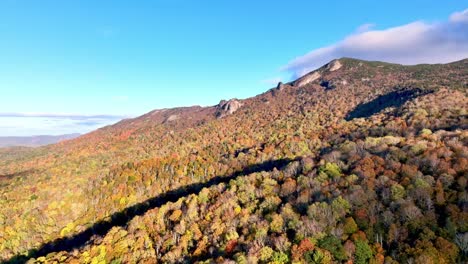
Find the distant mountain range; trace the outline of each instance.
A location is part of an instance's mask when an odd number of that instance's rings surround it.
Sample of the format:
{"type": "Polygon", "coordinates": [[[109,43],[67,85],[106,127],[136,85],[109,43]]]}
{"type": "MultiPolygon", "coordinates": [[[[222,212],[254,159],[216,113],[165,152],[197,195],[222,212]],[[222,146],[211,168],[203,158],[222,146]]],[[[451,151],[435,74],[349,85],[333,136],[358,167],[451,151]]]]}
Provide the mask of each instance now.
{"type": "Polygon", "coordinates": [[[39,135],[35,136],[15,137],[17,136],[0,137],[0,147],[11,147],[15,146],[30,147],[35,147],[58,143],[61,141],[75,138],[81,135],[78,133],[72,133],[74,134],[56,135],[39,135]]]}

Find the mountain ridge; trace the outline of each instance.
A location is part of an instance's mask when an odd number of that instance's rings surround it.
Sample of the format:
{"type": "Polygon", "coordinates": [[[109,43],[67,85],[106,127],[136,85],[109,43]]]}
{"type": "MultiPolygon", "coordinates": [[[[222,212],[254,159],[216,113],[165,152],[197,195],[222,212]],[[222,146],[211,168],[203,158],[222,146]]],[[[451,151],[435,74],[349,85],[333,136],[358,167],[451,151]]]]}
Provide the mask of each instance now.
{"type": "MultiPolygon", "coordinates": [[[[428,64],[429,63],[411,65],[407,65],[394,63],[390,63],[381,61],[369,61],[353,58],[345,57],[340,58],[332,60],[321,67],[303,75],[292,81],[285,83],[285,85],[294,86],[293,84],[299,81],[300,79],[317,72],[322,72],[326,70],[332,62],[340,61],[344,61],[348,67],[348,64],[355,65],[355,64],[364,63],[370,66],[385,67],[383,66],[397,67],[401,67],[411,69],[417,69],[418,67],[442,65],[459,65],[463,66],[468,64],[468,58],[448,63],[428,64]]],[[[183,110],[206,110],[218,107],[219,104],[215,105],[205,106],[196,105],[188,106],[179,106],[171,108],[155,109],[148,112],[138,117],[125,119],[114,124],[109,126],[113,126],[117,125],[122,122],[126,122],[125,123],[134,121],[140,118],[152,116],[159,113],[175,113],[186,112],[183,110]]],[[[243,99],[231,98],[236,100],[243,101],[249,100],[276,90],[280,90],[278,87],[272,88],[265,92],[258,95],[243,99]]],[[[169,117],[170,116],[166,116],[161,119],[161,122],[169,117]]]]}
{"type": "MultiPolygon", "coordinates": [[[[105,260],[119,259],[125,263],[138,256],[124,250],[120,253],[112,249],[120,241],[138,241],[142,231],[148,248],[136,243],[133,248],[147,253],[141,260],[159,259],[163,262],[184,262],[189,255],[197,260],[222,258],[234,259],[236,253],[262,262],[260,251],[273,249],[280,256],[303,261],[307,256],[290,246],[308,242],[287,225],[289,217],[296,219],[297,228],[312,228],[309,218],[314,220],[317,228],[341,241],[356,246],[360,236],[372,246],[372,257],[390,257],[392,251],[398,261],[420,257],[420,253],[407,251],[390,244],[373,245],[374,229],[383,230],[378,233],[388,239],[389,227],[380,217],[375,221],[385,227],[370,227],[363,222],[361,201],[353,195],[357,192],[371,203],[385,208],[398,202],[401,208],[425,208],[411,189],[414,184],[435,187],[436,181],[424,176],[429,175],[441,183],[447,181],[442,174],[452,175],[453,186],[460,186],[464,173],[463,145],[450,141],[452,136],[460,142],[466,141],[466,80],[468,59],[449,64],[406,66],[346,59],[336,60],[300,78],[319,72],[317,79],[296,85],[292,82],[269,90],[257,96],[239,100],[241,107],[224,107],[228,101],[209,107],[186,107],[152,111],[139,117],[122,121],[66,142],[12,154],[0,150],[0,175],[1,197],[0,220],[5,237],[0,238],[1,258],[21,261],[33,258],[69,262],[99,260],[102,247],[107,253],[105,260]],[[111,221],[110,216],[121,213],[146,200],[194,184],[207,182],[218,175],[228,175],[253,165],[281,159],[291,159],[289,163],[267,172],[248,173],[227,183],[212,185],[198,192],[152,209],[130,220],[127,225],[112,228],[106,233],[92,238],[74,252],[66,251],[56,252],[48,242],[78,234],[99,221],[111,221]],[[352,208],[337,216],[335,230],[349,218],[356,222],[360,231],[343,238],[321,226],[322,220],[314,218],[317,208],[342,202],[344,198],[352,208]],[[200,217],[198,227],[204,236],[190,239],[190,243],[177,243],[183,237],[189,239],[182,222],[194,224],[187,211],[194,198],[199,205],[195,209],[228,224],[218,236],[208,227],[219,222],[200,217]],[[267,228],[267,236],[258,241],[256,233],[279,215],[284,223],[280,228],[267,228]],[[389,200],[379,193],[393,192],[394,187],[409,194],[410,200],[389,200]],[[47,256],[19,253],[40,247],[42,243],[51,247],[47,256]],[[438,148],[452,155],[439,160],[430,161],[429,156],[439,152],[438,148]],[[214,213],[222,204],[235,206],[225,212],[229,219],[214,213]],[[169,213],[155,226],[151,223],[162,210],[169,213]],[[291,245],[285,248],[277,245],[278,236],[291,245]],[[255,199],[246,198],[241,190],[246,187],[255,199]],[[218,111],[234,110],[230,114],[220,115],[218,111]],[[258,222],[239,218],[244,214],[258,222]],[[12,220],[11,215],[23,215],[21,219],[12,220]],[[248,225],[259,227],[251,234],[248,225]],[[218,199],[202,198],[206,193],[218,199]],[[365,189],[357,189],[355,182],[359,183],[365,189]],[[445,164],[440,169],[431,164],[445,164]],[[238,205],[241,213],[233,214],[238,205]],[[169,243],[162,249],[158,243],[169,243]]],[[[304,252],[336,259],[344,257],[323,244],[326,239],[305,229],[314,246],[304,252]]],[[[439,209],[457,207],[461,214],[450,213],[450,217],[465,217],[463,202],[448,200],[449,205],[442,203],[439,209]]],[[[444,235],[442,228],[436,232],[446,245],[452,246],[456,235],[444,235]]],[[[444,192],[455,192],[463,198],[461,187],[451,187],[444,192]]],[[[415,243],[416,239],[402,238],[399,242],[403,245],[415,243]]],[[[397,229],[412,231],[411,227],[398,222],[397,229]]],[[[392,214],[405,219],[405,213],[391,209],[392,214]]],[[[445,222],[438,211],[426,210],[445,222]]],[[[454,228],[463,234],[464,227],[460,224],[454,228]]]]}

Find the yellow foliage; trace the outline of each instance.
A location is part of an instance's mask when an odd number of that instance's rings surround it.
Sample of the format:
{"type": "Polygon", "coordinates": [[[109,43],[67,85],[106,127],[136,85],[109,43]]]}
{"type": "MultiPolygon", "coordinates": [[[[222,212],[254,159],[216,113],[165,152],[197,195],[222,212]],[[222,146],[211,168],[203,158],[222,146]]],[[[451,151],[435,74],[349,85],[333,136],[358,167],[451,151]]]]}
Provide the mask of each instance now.
{"type": "Polygon", "coordinates": [[[73,223],[69,223],[61,230],[60,234],[62,237],[74,231],[75,227],[75,224],[73,223]]]}
{"type": "Polygon", "coordinates": [[[5,233],[9,235],[9,236],[13,236],[16,232],[9,226],[8,225],[5,229],[5,233]]]}
{"type": "Polygon", "coordinates": [[[182,211],[180,210],[175,210],[171,215],[169,218],[171,221],[178,221],[182,215],[182,211]]]}
{"type": "Polygon", "coordinates": [[[51,210],[58,208],[58,202],[56,201],[51,202],[48,206],[48,209],[51,210]]]}
{"type": "Polygon", "coordinates": [[[104,245],[100,245],[98,248],[99,252],[99,255],[93,258],[91,262],[91,264],[105,264],[106,262],[105,258],[106,256],[106,249],[104,245]]]}
{"type": "Polygon", "coordinates": [[[238,205],[237,205],[234,210],[234,211],[236,215],[241,213],[242,210],[240,206],[238,205]]]}

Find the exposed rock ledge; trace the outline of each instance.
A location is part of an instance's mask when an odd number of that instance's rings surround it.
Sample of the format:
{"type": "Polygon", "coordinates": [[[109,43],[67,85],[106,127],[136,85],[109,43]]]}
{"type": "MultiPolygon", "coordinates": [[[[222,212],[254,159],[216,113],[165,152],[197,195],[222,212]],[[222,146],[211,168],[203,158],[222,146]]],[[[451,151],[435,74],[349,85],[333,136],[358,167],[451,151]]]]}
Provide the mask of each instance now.
{"type": "MultiPolygon", "coordinates": [[[[322,74],[320,73],[324,72],[324,68],[322,68],[315,71],[309,73],[296,80],[293,84],[293,86],[298,87],[311,83],[322,78],[322,74]]],[[[335,60],[326,65],[326,69],[330,72],[336,71],[342,68],[343,64],[338,60],[335,60]]]]}
{"type": "Polygon", "coordinates": [[[222,118],[224,117],[232,114],[241,108],[243,104],[239,100],[235,99],[233,99],[226,101],[227,100],[222,100],[217,106],[217,112],[216,114],[217,118],[222,118]]]}
{"type": "Polygon", "coordinates": [[[276,89],[280,91],[281,91],[285,89],[285,84],[284,84],[281,82],[279,82],[276,89]]]}
{"type": "Polygon", "coordinates": [[[295,81],[293,85],[296,87],[298,87],[303,86],[316,80],[320,78],[321,78],[321,76],[320,72],[316,71],[308,74],[307,74],[300,78],[295,81]]]}
{"type": "Polygon", "coordinates": [[[337,70],[341,68],[342,67],[342,63],[338,60],[335,60],[331,62],[327,65],[328,70],[332,72],[337,70]]]}
{"type": "Polygon", "coordinates": [[[169,122],[178,120],[180,117],[180,116],[176,114],[172,114],[174,115],[171,115],[167,118],[165,122],[169,122]]]}

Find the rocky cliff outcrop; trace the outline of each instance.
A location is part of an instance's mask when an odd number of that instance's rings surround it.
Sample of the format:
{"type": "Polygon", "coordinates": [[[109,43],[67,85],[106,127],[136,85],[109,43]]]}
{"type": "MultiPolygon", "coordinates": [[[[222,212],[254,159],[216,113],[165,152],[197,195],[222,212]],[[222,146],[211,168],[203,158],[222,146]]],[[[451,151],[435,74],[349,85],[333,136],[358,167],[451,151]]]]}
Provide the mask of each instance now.
{"type": "Polygon", "coordinates": [[[321,68],[309,73],[294,81],[293,86],[298,87],[304,86],[317,80],[319,80],[323,83],[322,76],[326,75],[327,71],[329,72],[333,72],[339,70],[344,65],[338,60],[334,60],[329,63],[325,66],[321,68]]]}
{"type": "Polygon", "coordinates": [[[327,69],[332,72],[337,70],[341,68],[342,67],[342,63],[338,60],[335,60],[331,62],[327,65],[327,69]]]}
{"type": "Polygon", "coordinates": [[[320,78],[321,78],[321,76],[320,72],[316,71],[305,75],[294,82],[293,85],[296,87],[300,87],[310,83],[320,78]]]}
{"type": "Polygon", "coordinates": [[[233,114],[235,112],[240,108],[241,108],[243,104],[239,100],[235,99],[233,99],[226,101],[227,100],[222,100],[217,106],[217,110],[216,117],[218,118],[222,118],[229,115],[233,114]]]}
{"type": "Polygon", "coordinates": [[[285,84],[284,84],[281,82],[279,82],[276,89],[280,91],[285,89],[285,84]]]}

